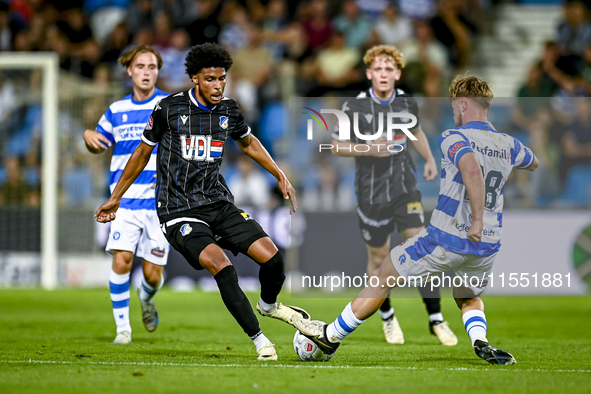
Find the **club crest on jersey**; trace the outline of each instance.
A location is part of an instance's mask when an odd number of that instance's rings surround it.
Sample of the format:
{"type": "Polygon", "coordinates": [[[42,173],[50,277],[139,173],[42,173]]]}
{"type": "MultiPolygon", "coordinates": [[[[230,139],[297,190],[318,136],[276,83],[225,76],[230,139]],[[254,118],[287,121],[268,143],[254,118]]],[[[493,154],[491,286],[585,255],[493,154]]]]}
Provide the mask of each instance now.
{"type": "Polygon", "coordinates": [[[216,159],[221,158],[222,154],[224,141],[214,140],[212,139],[211,135],[180,135],[181,149],[181,154],[184,159],[189,160],[213,162],[216,159]]]}
{"type": "Polygon", "coordinates": [[[120,232],[116,231],[118,232],[114,232],[113,235],[113,239],[115,240],[119,240],[121,235],[120,232]]]}
{"type": "Polygon", "coordinates": [[[191,233],[192,229],[192,228],[187,222],[185,225],[184,223],[180,230],[182,236],[185,236],[191,233]]]}
{"type": "Polygon", "coordinates": [[[122,122],[127,122],[128,120],[128,115],[124,113],[122,116],[122,122]]]}
{"type": "Polygon", "coordinates": [[[226,129],[228,128],[228,124],[229,118],[226,116],[220,116],[220,120],[219,125],[221,129],[226,129]]]}
{"type": "Polygon", "coordinates": [[[370,233],[367,229],[362,229],[362,236],[366,241],[370,241],[372,238],[371,234],[370,233]]]}

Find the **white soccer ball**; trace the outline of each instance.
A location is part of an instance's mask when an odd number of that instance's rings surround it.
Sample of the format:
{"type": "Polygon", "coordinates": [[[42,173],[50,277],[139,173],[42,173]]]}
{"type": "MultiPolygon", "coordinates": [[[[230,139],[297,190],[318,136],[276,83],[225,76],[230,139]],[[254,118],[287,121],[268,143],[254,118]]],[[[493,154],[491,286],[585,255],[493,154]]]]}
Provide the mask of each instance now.
{"type": "Polygon", "coordinates": [[[302,361],[328,361],[332,358],[334,354],[326,354],[311,340],[305,336],[298,330],[295,334],[293,341],[294,349],[296,353],[302,361]]]}

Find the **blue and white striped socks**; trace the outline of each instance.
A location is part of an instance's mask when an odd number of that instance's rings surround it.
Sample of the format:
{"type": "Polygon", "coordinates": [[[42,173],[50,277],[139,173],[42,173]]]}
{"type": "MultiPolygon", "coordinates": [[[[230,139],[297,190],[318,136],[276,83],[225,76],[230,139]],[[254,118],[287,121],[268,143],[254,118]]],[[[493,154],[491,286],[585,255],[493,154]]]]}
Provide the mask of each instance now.
{"type": "Polygon", "coordinates": [[[132,332],[129,319],[129,308],[130,292],[129,287],[130,277],[130,273],[123,274],[119,275],[112,270],[109,277],[110,293],[112,303],[113,311],[118,333],[125,331],[132,332]]]}
{"type": "Polygon", "coordinates": [[[339,342],[345,338],[361,325],[366,320],[359,320],[353,312],[351,306],[350,302],[344,309],[342,313],[339,316],[333,323],[329,324],[326,331],[327,339],[332,342],[339,342]]]}
{"type": "Polygon", "coordinates": [[[157,288],[155,288],[150,285],[146,282],[145,277],[142,276],[142,280],[139,293],[139,297],[141,302],[144,303],[149,303],[163,285],[164,281],[162,277],[157,288]]]}
{"type": "Polygon", "coordinates": [[[486,337],[487,331],[487,327],[486,318],[484,312],[480,310],[471,310],[465,313],[464,313],[462,317],[464,324],[466,330],[471,339],[473,346],[476,339],[480,339],[484,340],[488,342],[486,337]]]}

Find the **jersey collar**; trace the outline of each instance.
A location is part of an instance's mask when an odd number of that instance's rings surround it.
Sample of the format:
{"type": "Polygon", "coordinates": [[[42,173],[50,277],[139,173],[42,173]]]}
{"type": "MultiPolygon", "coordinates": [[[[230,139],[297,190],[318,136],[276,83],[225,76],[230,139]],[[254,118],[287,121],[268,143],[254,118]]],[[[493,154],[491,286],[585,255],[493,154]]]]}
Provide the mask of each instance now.
{"type": "Polygon", "coordinates": [[[391,104],[394,100],[396,96],[396,90],[394,87],[392,97],[385,101],[375,95],[375,93],[372,87],[370,87],[369,92],[371,97],[378,103],[382,105],[387,105],[391,104]]]}
{"type": "Polygon", "coordinates": [[[194,94],[194,89],[196,88],[192,88],[189,92],[189,96],[192,102],[199,108],[206,111],[210,111],[216,108],[217,106],[216,104],[214,107],[210,108],[200,103],[196,98],[194,94]]]}
{"type": "Polygon", "coordinates": [[[499,133],[499,132],[492,128],[490,124],[487,122],[475,121],[471,121],[462,126],[458,127],[458,129],[474,129],[485,130],[490,131],[495,133],[499,133]]]}
{"type": "Polygon", "coordinates": [[[147,103],[154,99],[157,95],[161,95],[162,93],[161,91],[155,88],[153,95],[147,99],[142,101],[138,101],[133,98],[133,92],[131,95],[131,100],[133,104],[138,105],[146,104],[147,103]]]}

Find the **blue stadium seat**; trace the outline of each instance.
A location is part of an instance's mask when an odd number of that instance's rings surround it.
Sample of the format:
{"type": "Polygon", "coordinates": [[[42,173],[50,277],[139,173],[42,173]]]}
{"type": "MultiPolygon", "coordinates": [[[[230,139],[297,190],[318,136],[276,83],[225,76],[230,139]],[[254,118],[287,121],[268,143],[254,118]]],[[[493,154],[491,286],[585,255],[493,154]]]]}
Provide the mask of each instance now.
{"type": "Polygon", "coordinates": [[[589,206],[591,199],[591,168],[586,165],[581,165],[570,168],[567,173],[562,192],[558,200],[564,203],[580,206],[589,206]]]}

